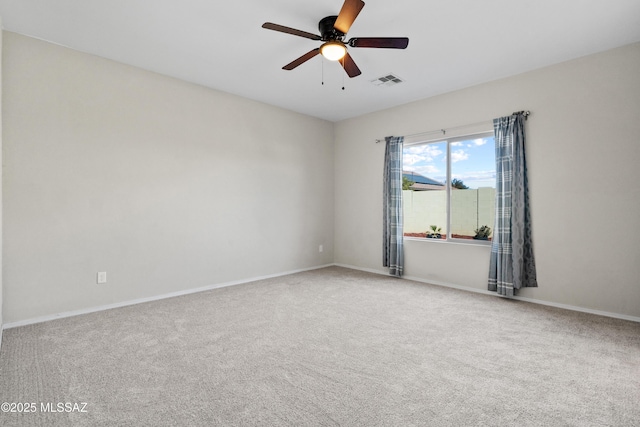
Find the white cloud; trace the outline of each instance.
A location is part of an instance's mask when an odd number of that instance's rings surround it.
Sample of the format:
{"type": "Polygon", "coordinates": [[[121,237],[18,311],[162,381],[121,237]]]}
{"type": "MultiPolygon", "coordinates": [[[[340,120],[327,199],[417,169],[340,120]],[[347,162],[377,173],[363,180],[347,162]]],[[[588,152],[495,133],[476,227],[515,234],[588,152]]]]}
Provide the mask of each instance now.
{"type": "Polygon", "coordinates": [[[426,145],[421,145],[408,147],[403,150],[403,158],[406,164],[414,164],[421,161],[428,162],[432,162],[437,157],[443,154],[444,152],[438,145],[432,144],[428,144],[426,145]],[[407,163],[407,159],[408,160],[413,163],[407,163]]]}
{"type": "Polygon", "coordinates": [[[407,152],[417,154],[422,154],[431,152],[434,148],[432,145],[419,145],[415,146],[410,146],[405,148],[404,151],[407,152]]]}
{"type": "Polygon", "coordinates": [[[405,167],[408,166],[412,166],[425,160],[424,159],[423,157],[417,154],[415,154],[405,153],[407,152],[403,153],[403,164],[405,167]]]}
{"type": "Polygon", "coordinates": [[[476,146],[481,146],[486,144],[487,142],[487,140],[483,138],[479,138],[481,139],[477,139],[473,140],[473,144],[476,146]]]}
{"type": "Polygon", "coordinates": [[[451,154],[451,160],[453,163],[464,160],[467,160],[469,156],[463,149],[458,149],[460,150],[452,151],[451,154]]]}
{"type": "Polygon", "coordinates": [[[456,141],[458,142],[454,142],[450,144],[453,147],[461,146],[465,145],[460,141],[456,141]]]}
{"type": "Polygon", "coordinates": [[[440,172],[440,169],[433,165],[424,165],[424,166],[417,167],[415,172],[416,172],[424,176],[431,177],[430,175],[436,174],[440,172]]]}
{"type": "Polygon", "coordinates": [[[477,139],[471,140],[466,146],[469,148],[479,147],[484,145],[487,144],[488,140],[485,138],[479,138],[477,139]]]}

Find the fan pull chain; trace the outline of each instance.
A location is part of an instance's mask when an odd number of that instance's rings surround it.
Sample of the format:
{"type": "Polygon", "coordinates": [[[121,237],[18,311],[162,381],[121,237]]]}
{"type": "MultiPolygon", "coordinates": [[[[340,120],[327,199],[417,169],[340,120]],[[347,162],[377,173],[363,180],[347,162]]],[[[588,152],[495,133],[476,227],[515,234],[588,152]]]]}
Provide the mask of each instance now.
{"type": "Polygon", "coordinates": [[[322,78],[322,85],[324,85],[324,61],[321,57],[321,68],[322,72],[321,70],[322,78]]]}

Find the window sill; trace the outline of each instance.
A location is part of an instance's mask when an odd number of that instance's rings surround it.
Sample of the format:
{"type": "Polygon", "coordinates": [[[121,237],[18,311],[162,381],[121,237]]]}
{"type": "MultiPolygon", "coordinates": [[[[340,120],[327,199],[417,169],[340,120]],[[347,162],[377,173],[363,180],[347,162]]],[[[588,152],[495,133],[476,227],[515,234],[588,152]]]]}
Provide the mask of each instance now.
{"type": "Polygon", "coordinates": [[[435,239],[420,237],[409,237],[405,236],[403,241],[422,242],[427,242],[430,244],[450,244],[468,246],[477,246],[491,248],[491,241],[485,241],[466,239],[452,239],[448,240],[442,239],[435,239]]]}

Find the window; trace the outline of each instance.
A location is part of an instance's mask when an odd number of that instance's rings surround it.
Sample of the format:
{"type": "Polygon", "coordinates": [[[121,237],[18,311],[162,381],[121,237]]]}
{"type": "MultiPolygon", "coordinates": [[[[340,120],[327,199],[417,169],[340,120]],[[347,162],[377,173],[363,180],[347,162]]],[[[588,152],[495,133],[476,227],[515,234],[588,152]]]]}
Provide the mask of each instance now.
{"type": "Polygon", "coordinates": [[[403,150],[403,185],[404,233],[405,237],[427,238],[463,242],[491,241],[495,215],[495,145],[493,131],[472,135],[426,142],[406,143],[403,150]]]}

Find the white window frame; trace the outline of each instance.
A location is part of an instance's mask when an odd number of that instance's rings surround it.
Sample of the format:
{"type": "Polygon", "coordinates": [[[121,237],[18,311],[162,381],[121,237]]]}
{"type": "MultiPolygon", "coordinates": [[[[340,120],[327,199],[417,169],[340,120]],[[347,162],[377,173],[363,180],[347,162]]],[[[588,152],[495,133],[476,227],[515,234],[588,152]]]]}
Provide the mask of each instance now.
{"type": "Polygon", "coordinates": [[[431,138],[426,140],[413,138],[404,143],[402,147],[406,147],[433,144],[446,142],[446,228],[446,239],[434,239],[414,237],[403,237],[406,239],[423,241],[427,241],[433,243],[449,243],[466,244],[487,246],[491,246],[491,241],[464,239],[451,237],[451,197],[452,193],[451,180],[451,144],[457,142],[480,138],[495,137],[493,129],[458,135],[448,137],[444,136],[439,138],[431,138]]]}

